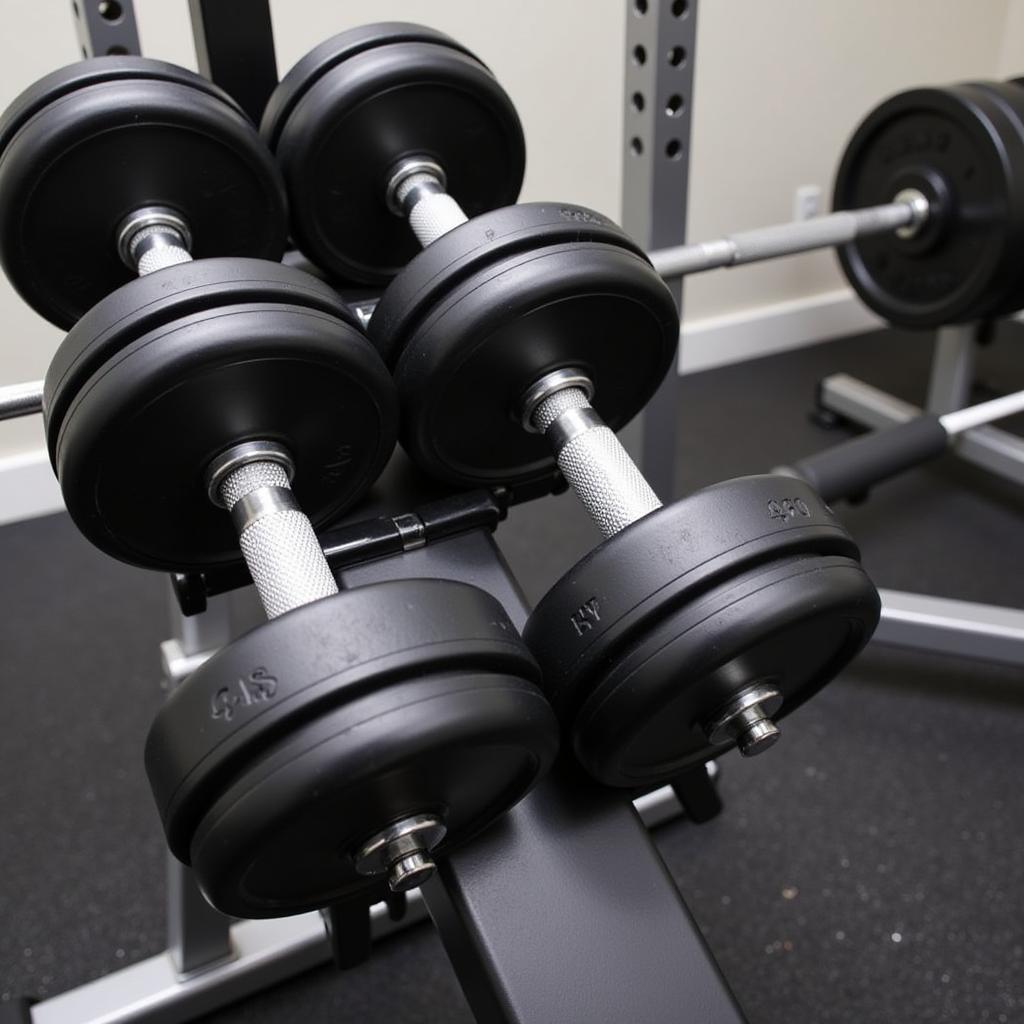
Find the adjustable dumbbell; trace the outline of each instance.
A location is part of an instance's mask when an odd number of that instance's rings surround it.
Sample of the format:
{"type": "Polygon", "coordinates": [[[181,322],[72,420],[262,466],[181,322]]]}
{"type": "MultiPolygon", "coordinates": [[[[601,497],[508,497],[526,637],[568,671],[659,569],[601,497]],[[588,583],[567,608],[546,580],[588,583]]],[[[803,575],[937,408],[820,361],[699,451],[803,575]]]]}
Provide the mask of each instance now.
{"type": "Polygon", "coordinates": [[[40,309],[60,319],[132,270],[144,275],[113,291],[80,318],[58,351],[44,385],[44,410],[51,455],[71,514],[92,541],[124,560],[153,568],[203,567],[244,558],[270,620],[217,653],[176,690],[155,721],[147,743],[147,769],[170,845],[217,907],[236,916],[275,916],[332,904],[384,878],[398,891],[419,883],[433,868],[432,855],[478,831],[520,798],[546,770],[557,748],[558,727],[537,684],[537,665],[496,600],[473,587],[441,579],[385,583],[340,594],[303,507],[328,516],[354,502],[378,475],[394,445],[396,405],[390,376],[345,303],[323,281],[268,261],[238,258],[191,261],[190,241],[232,248],[258,218],[284,228],[282,190],[260,140],[227,100],[195,75],[142,60],[100,60],[50,75],[8,110],[0,155],[0,205],[6,216],[5,269],[40,309]],[[26,186],[34,158],[42,192],[61,198],[57,185],[101,159],[123,169],[127,194],[82,213],[65,196],[61,223],[91,279],[78,293],[62,292],[62,274],[46,264],[47,248],[17,231],[40,215],[26,186]],[[270,184],[255,204],[243,188],[254,164],[270,184]],[[208,202],[232,212],[215,236],[203,223],[208,202]]]}
{"type": "MultiPolygon", "coordinates": [[[[362,31],[374,43],[359,50],[347,34],[325,44],[285,78],[284,95],[261,128],[276,150],[301,221],[303,205],[323,212],[336,201],[336,217],[322,217],[323,232],[341,239],[346,205],[410,226],[423,248],[387,287],[368,329],[392,369],[403,408],[402,442],[422,468],[457,484],[526,487],[554,478],[556,467],[576,492],[607,539],[555,586],[532,614],[525,634],[543,669],[545,685],[585,767],[605,783],[626,786],[654,784],[737,743],[748,755],[766,748],[778,733],[774,722],[835,675],[868,638],[878,618],[878,595],[860,566],[856,546],[808,487],[781,477],[732,481],[664,509],[613,433],[644,406],[674,361],[679,320],[671,295],[637,245],[599,213],[567,204],[524,204],[467,217],[458,204],[458,174],[435,126],[453,129],[444,115],[446,90],[464,90],[465,51],[446,40],[408,42],[409,27],[382,26],[362,31]],[[353,154],[372,149],[371,172],[353,180],[342,140],[353,154]],[[405,87],[392,96],[393,78],[378,69],[401,66],[405,87]],[[354,183],[355,193],[341,200],[341,182],[354,183]]],[[[490,117],[490,135],[501,136],[506,104],[489,103],[475,109],[476,122],[490,117]]],[[[482,64],[471,65],[482,95],[499,88],[482,64]]]]}
{"type": "Polygon", "coordinates": [[[687,275],[835,245],[846,277],[865,304],[891,323],[912,328],[932,327],[1008,314],[1024,305],[1017,269],[1024,255],[1024,89],[1019,81],[968,83],[939,88],[918,88],[892,96],[869,113],[854,132],[840,161],[835,181],[832,214],[810,220],[745,231],[718,239],[676,247],[655,254],[654,265],[666,276],[687,275]]]}

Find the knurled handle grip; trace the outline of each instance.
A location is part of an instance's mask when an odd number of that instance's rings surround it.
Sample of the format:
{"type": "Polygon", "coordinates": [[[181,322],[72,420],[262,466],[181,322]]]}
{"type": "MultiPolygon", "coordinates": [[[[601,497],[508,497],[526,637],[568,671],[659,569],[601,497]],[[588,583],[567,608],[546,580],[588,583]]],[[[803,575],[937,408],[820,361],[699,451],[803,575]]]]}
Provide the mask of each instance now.
{"type": "Polygon", "coordinates": [[[295,506],[287,473],[279,463],[255,461],[245,465],[227,475],[220,487],[220,498],[240,527],[239,536],[241,550],[267,616],[273,618],[301,605],[338,593],[338,587],[308,517],[295,506]]]}
{"type": "Polygon", "coordinates": [[[661,507],[661,502],[612,430],[602,423],[590,405],[587,393],[581,387],[564,387],[539,402],[531,417],[532,426],[545,434],[555,447],[557,463],[563,475],[605,537],[610,537],[638,519],[661,507]]]}

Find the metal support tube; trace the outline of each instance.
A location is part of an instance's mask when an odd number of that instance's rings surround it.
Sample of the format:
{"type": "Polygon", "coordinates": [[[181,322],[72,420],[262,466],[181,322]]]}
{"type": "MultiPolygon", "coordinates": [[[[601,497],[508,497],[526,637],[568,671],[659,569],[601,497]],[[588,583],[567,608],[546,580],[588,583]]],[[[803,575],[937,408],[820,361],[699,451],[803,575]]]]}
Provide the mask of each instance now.
{"type": "Polygon", "coordinates": [[[199,71],[231,95],[255,124],[259,124],[267,101],[278,83],[278,78],[269,0],[188,0],[199,71]]]}
{"type": "Polygon", "coordinates": [[[716,240],[680,246],[653,252],[650,259],[662,277],[684,276],[723,267],[731,267],[844,244],[861,237],[906,229],[917,230],[927,218],[929,209],[927,199],[920,193],[909,190],[891,203],[857,210],[839,211],[819,217],[735,233],[716,240]]]}
{"type": "Polygon", "coordinates": [[[977,325],[972,323],[949,325],[939,328],[936,334],[935,347],[930,375],[926,407],[927,411],[939,415],[963,408],[968,403],[973,382],[976,347],[977,325]]]}
{"type": "Polygon", "coordinates": [[[101,57],[111,55],[140,55],[141,51],[133,0],[72,0],[71,7],[82,58],[101,57]]]}
{"type": "Polygon", "coordinates": [[[872,644],[882,644],[1013,665],[1024,666],[1024,611],[1016,609],[881,589],[882,607],[881,621],[872,639],[872,644]]]}
{"type": "Polygon", "coordinates": [[[1024,411],[1024,390],[941,415],[938,419],[948,436],[954,437],[968,430],[1024,411]]]}

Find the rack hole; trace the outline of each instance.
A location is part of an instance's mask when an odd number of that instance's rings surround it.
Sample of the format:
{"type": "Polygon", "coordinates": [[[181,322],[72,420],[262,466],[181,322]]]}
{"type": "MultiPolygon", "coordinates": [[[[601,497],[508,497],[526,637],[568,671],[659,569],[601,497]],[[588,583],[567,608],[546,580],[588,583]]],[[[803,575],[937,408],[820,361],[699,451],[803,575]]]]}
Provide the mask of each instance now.
{"type": "Polygon", "coordinates": [[[684,98],[679,94],[674,94],[667,100],[665,111],[669,117],[677,117],[681,115],[684,107],[684,98]]]}
{"type": "Polygon", "coordinates": [[[634,109],[638,112],[642,112],[645,107],[645,102],[644,95],[639,91],[633,93],[631,99],[634,109]]]}
{"type": "Polygon", "coordinates": [[[109,47],[106,51],[106,55],[127,55],[129,52],[127,48],[120,44],[116,44],[109,47]]]}
{"type": "Polygon", "coordinates": [[[637,156],[643,155],[643,141],[638,137],[633,137],[630,142],[630,148],[632,153],[637,156]]]}
{"type": "Polygon", "coordinates": [[[672,139],[666,144],[665,153],[669,159],[676,160],[680,158],[682,153],[682,143],[677,139],[672,139]]]}
{"type": "Polygon", "coordinates": [[[674,0],[671,6],[672,15],[677,18],[681,18],[688,13],[689,5],[688,0],[674,0]]]}
{"type": "Polygon", "coordinates": [[[648,10],[648,0],[634,0],[634,9],[636,14],[642,16],[646,14],[648,10]]]}
{"type": "Polygon", "coordinates": [[[100,0],[98,7],[98,12],[106,21],[113,22],[119,21],[123,15],[123,9],[121,4],[116,0],[100,0]]]}
{"type": "Polygon", "coordinates": [[[639,66],[646,64],[647,56],[646,50],[641,44],[634,47],[632,52],[634,62],[639,66]]]}
{"type": "Polygon", "coordinates": [[[685,63],[687,54],[685,48],[681,46],[673,46],[668,53],[668,63],[673,67],[680,67],[685,63]]]}

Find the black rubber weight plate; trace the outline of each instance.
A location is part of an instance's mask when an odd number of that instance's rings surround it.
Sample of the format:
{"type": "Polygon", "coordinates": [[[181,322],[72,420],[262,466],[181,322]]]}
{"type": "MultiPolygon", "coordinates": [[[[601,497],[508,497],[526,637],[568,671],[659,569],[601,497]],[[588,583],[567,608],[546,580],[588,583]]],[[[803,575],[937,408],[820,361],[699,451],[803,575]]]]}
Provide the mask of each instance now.
{"type": "Polygon", "coordinates": [[[856,545],[809,486],[791,478],[763,476],[738,479],[710,487],[638,521],[591,552],[552,588],[530,616],[524,635],[541,665],[545,688],[562,720],[569,723],[577,756],[593,775],[608,785],[627,786],[654,784],[722,750],[708,744],[701,725],[737,691],[754,682],[769,680],[783,692],[785,715],[833,677],[868,640],[880,615],[877,593],[861,568],[856,545]]]}
{"type": "Polygon", "coordinates": [[[616,224],[596,211],[572,204],[534,202],[511,205],[485,213],[443,235],[411,260],[387,287],[374,311],[367,331],[390,367],[396,365],[409,339],[438,304],[444,301],[455,288],[478,273],[500,264],[508,257],[539,251],[547,247],[571,243],[602,243],[624,249],[646,259],[643,249],[616,224]]]}
{"type": "MultiPolygon", "coordinates": [[[[1024,92],[1019,83],[1012,80],[1006,83],[992,82],[971,83],[972,88],[984,90],[1012,126],[1017,137],[1024,143],[1024,92]]],[[[996,315],[1011,315],[1024,307],[1024,276],[1018,273],[1011,274],[1007,292],[995,311],[996,315]]],[[[1022,160],[1020,164],[1014,163],[1015,168],[1024,166],[1024,153],[1020,148],[1010,146],[1013,161],[1022,160]]]]}
{"type": "Polygon", "coordinates": [[[50,75],[13,103],[0,129],[0,263],[18,291],[43,317],[68,328],[90,307],[133,275],[117,256],[116,231],[123,218],[135,209],[156,204],[176,209],[192,231],[194,256],[246,255],[278,260],[283,252],[287,226],[283,185],[273,160],[250,123],[221,91],[189,72],[141,59],[103,58],[50,75]]]}
{"type": "Polygon", "coordinates": [[[442,813],[449,829],[446,847],[472,834],[521,797],[549,766],[557,748],[558,725],[536,685],[537,667],[498,602],[480,590],[452,581],[418,580],[369,585],[292,611],[238,639],[195,672],[158,715],[147,742],[146,766],[173,852],[192,865],[212,902],[226,912],[248,917],[287,914],[325,905],[373,882],[356,874],[350,853],[377,830],[412,812],[442,813]]]}
{"type": "Polygon", "coordinates": [[[128,282],[95,305],[75,325],[56,351],[45,376],[43,401],[48,447],[54,465],[57,439],[67,407],[89,379],[111,357],[143,335],[192,314],[247,303],[281,303],[323,311],[360,330],[358,319],[341,297],[329,285],[297,269],[264,260],[239,257],[223,257],[185,263],[128,282]]]}
{"type": "Polygon", "coordinates": [[[304,55],[285,75],[268,100],[260,125],[260,133],[272,150],[276,149],[283,126],[304,94],[321,78],[336,66],[361,53],[383,45],[391,45],[407,42],[422,42],[443,45],[477,59],[474,54],[451,37],[434,29],[413,23],[395,22],[380,22],[357,27],[338,34],[326,40],[304,55]]]}
{"type": "Polygon", "coordinates": [[[635,243],[602,216],[583,208],[554,204],[531,204],[490,213],[454,230],[418,256],[385,293],[369,327],[371,337],[392,361],[403,410],[402,443],[421,468],[439,478],[465,486],[530,484],[554,473],[554,459],[546,440],[524,430],[516,412],[521,397],[539,377],[557,368],[576,367],[587,373],[595,385],[594,406],[611,428],[618,430],[644,407],[672,365],[678,342],[678,315],[672,296],[635,243]]]}
{"type": "Polygon", "coordinates": [[[401,158],[418,155],[433,159],[446,171],[448,190],[470,216],[514,202],[521,187],[525,164],[525,145],[519,120],[511,101],[485,65],[448,37],[414,25],[384,24],[341,34],[311,52],[283,81],[264,118],[261,132],[276,152],[288,186],[295,242],[313,261],[340,278],[373,284],[388,281],[420,248],[407,222],[387,209],[385,193],[390,174],[401,158]]]}
{"type": "Polygon", "coordinates": [[[1024,142],[1019,129],[984,88],[960,86],[944,89],[918,89],[896,95],[876,108],[856,130],[845,152],[837,174],[833,206],[839,210],[890,202],[903,187],[920,189],[932,204],[933,214],[915,238],[901,239],[894,234],[862,238],[837,250],[843,270],[863,301],[890,322],[907,327],[932,327],[984,317],[998,309],[1016,284],[1024,237],[1024,142]]]}
{"type": "Polygon", "coordinates": [[[298,305],[250,302],[190,314],[138,337],[103,364],[69,403],[54,444],[54,462],[69,512],[83,533],[100,548],[128,563],[170,571],[200,570],[239,562],[238,543],[229,517],[209,501],[202,476],[212,458],[234,444],[256,438],[282,443],[295,461],[294,491],[302,508],[318,526],[344,511],[364,493],[383,468],[392,450],[397,413],[392,384],[382,361],[361,333],[331,314],[298,305]]]}

